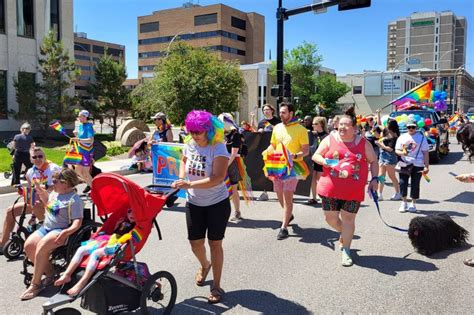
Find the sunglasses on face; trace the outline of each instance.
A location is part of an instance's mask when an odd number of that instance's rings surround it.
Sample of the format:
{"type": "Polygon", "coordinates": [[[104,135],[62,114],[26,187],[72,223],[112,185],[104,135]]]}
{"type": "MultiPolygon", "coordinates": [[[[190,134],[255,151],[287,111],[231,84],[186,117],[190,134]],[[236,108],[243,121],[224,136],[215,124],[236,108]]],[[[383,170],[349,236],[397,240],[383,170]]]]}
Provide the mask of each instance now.
{"type": "Polygon", "coordinates": [[[38,159],[43,159],[44,157],[44,155],[33,155],[31,158],[35,160],[38,159]]]}
{"type": "Polygon", "coordinates": [[[320,124],[319,123],[314,123],[311,125],[315,126],[320,124]]]}
{"type": "Polygon", "coordinates": [[[407,129],[416,129],[416,126],[407,126],[407,129]]]}
{"type": "Polygon", "coordinates": [[[204,133],[204,131],[190,131],[189,133],[192,135],[200,135],[204,133]]]}
{"type": "Polygon", "coordinates": [[[52,182],[54,184],[61,183],[65,183],[65,181],[57,179],[53,179],[52,182]]]}

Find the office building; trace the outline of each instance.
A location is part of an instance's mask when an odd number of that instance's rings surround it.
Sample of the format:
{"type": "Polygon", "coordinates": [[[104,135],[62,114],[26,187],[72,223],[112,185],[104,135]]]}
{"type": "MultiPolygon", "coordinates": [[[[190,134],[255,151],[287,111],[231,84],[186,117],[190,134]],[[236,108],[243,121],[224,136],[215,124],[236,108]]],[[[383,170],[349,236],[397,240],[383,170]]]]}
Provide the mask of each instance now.
{"type": "Polygon", "coordinates": [[[146,16],[139,16],[137,28],[138,36],[138,78],[153,76],[154,67],[160,58],[166,56],[173,41],[179,38],[194,47],[200,47],[207,48],[220,58],[226,60],[237,60],[242,64],[252,64],[264,61],[264,17],[256,13],[246,13],[221,4],[202,6],[186,3],[183,7],[158,11],[146,16]]]}
{"type": "Polygon", "coordinates": [[[387,70],[429,69],[433,70],[446,69],[455,69],[464,66],[466,59],[467,20],[463,17],[457,17],[452,11],[445,11],[441,12],[417,12],[412,14],[408,17],[399,19],[388,24],[387,37],[387,70]]]}
{"type": "Polygon", "coordinates": [[[21,122],[14,119],[12,115],[6,115],[11,110],[18,112],[19,108],[16,98],[16,90],[14,86],[14,81],[30,80],[34,82],[41,80],[37,72],[39,67],[38,59],[41,44],[45,35],[50,30],[55,31],[57,38],[62,41],[66,50],[73,51],[73,7],[72,0],[15,0],[0,0],[0,132],[18,131],[21,122]]]}
{"type": "Polygon", "coordinates": [[[82,32],[74,34],[74,55],[76,66],[82,71],[75,83],[76,95],[83,98],[88,98],[87,88],[91,82],[94,82],[95,78],[95,69],[98,63],[99,59],[103,56],[106,49],[109,55],[111,55],[114,60],[119,61],[121,58],[125,63],[125,46],[121,45],[87,38],[87,34],[82,32]]]}

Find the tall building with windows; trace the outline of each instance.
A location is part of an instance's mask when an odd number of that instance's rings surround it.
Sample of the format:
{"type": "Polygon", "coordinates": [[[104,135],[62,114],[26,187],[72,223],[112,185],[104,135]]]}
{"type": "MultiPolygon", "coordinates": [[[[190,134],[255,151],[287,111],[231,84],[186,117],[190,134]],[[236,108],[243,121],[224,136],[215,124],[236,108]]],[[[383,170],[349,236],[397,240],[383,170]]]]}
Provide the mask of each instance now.
{"type": "Polygon", "coordinates": [[[66,50],[73,51],[73,5],[72,0],[0,0],[0,132],[18,131],[21,122],[15,120],[12,116],[6,114],[12,110],[18,112],[19,108],[16,98],[16,91],[13,82],[27,80],[33,82],[39,82],[40,78],[37,72],[39,67],[38,60],[40,48],[45,35],[52,29],[56,34],[58,39],[62,41],[66,50]]]}
{"type": "Polygon", "coordinates": [[[415,12],[408,17],[399,19],[388,24],[387,39],[387,70],[424,69],[438,70],[445,69],[455,69],[464,66],[466,58],[467,20],[463,17],[457,17],[452,11],[444,11],[442,12],[415,12]]]}
{"type": "Polygon", "coordinates": [[[246,13],[221,4],[202,6],[187,3],[179,8],[157,11],[150,15],[138,17],[138,73],[139,79],[152,76],[154,68],[159,58],[166,56],[171,43],[178,38],[188,43],[194,47],[204,47],[214,52],[219,58],[229,60],[237,60],[242,64],[252,64],[264,61],[264,17],[256,13],[246,13]]]}
{"type": "Polygon", "coordinates": [[[114,60],[119,61],[121,58],[125,63],[125,46],[117,44],[100,41],[87,38],[87,34],[82,32],[74,33],[74,55],[76,66],[80,69],[81,73],[77,79],[75,85],[76,95],[83,98],[89,97],[87,90],[90,83],[95,81],[95,70],[99,59],[103,56],[106,49],[109,55],[111,55],[114,60]]]}

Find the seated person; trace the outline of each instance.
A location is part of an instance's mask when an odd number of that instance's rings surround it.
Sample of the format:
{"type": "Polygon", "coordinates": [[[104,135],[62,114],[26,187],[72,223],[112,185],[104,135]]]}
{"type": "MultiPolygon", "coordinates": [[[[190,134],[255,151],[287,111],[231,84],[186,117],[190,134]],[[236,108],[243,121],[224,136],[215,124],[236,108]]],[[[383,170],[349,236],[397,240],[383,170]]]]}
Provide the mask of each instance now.
{"type": "Polygon", "coordinates": [[[46,205],[45,220],[43,226],[37,230],[27,238],[24,247],[26,257],[34,264],[34,271],[30,286],[21,295],[21,300],[28,300],[37,296],[44,288],[52,283],[54,275],[53,267],[49,259],[53,250],[65,244],[68,237],[78,230],[81,227],[83,215],[83,203],[75,191],[75,187],[79,182],[79,178],[73,170],[63,168],[60,172],[53,175],[53,187],[54,191],[49,194],[47,190],[42,187],[39,182],[35,182],[35,188],[42,203],[46,205]],[[47,275],[45,279],[41,280],[43,274],[47,275]]]}
{"type": "Polygon", "coordinates": [[[106,235],[99,235],[92,239],[82,243],[82,246],[78,248],[69,265],[66,271],[59,279],[55,281],[54,286],[60,286],[70,282],[73,273],[81,263],[84,257],[90,256],[84,274],[78,282],[66,292],[71,296],[75,296],[80,293],[80,292],[88,282],[96,270],[101,257],[106,256],[113,255],[120,246],[129,239],[120,237],[132,231],[135,225],[134,217],[131,208],[127,212],[127,218],[117,223],[112,236],[106,235]]]}
{"type": "MultiPolygon", "coordinates": [[[[26,173],[26,177],[28,184],[28,188],[34,187],[34,182],[38,182],[46,191],[51,192],[53,189],[53,174],[62,170],[59,166],[47,160],[44,151],[38,147],[30,148],[30,158],[33,165],[26,173]]],[[[5,216],[3,226],[3,231],[0,242],[0,254],[2,252],[3,247],[9,239],[15,225],[15,217],[20,215],[25,204],[24,202],[18,202],[14,207],[12,206],[8,207],[5,212],[5,216]]],[[[35,203],[26,205],[26,213],[32,213],[32,218],[31,223],[36,220],[36,215],[40,220],[44,220],[44,211],[45,207],[40,198],[33,198],[34,202],[35,203]]]]}
{"type": "Polygon", "coordinates": [[[135,170],[135,168],[139,171],[149,172],[153,170],[153,168],[150,154],[148,150],[147,151],[146,146],[142,149],[141,147],[136,150],[134,155],[132,159],[130,168],[135,170]]]}

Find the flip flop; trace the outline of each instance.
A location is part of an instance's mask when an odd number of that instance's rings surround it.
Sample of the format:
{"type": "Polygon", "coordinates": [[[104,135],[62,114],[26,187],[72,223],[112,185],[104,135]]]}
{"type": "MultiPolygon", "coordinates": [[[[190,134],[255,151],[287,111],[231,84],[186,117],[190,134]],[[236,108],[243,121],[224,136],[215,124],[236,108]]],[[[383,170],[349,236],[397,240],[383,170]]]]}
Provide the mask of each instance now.
{"type": "Polygon", "coordinates": [[[474,258],[472,259],[466,259],[464,260],[464,264],[471,267],[474,267],[474,258]]]}
{"type": "Polygon", "coordinates": [[[210,296],[208,298],[208,303],[211,304],[215,304],[220,303],[225,292],[224,291],[222,288],[213,288],[212,287],[210,296]]]}
{"type": "Polygon", "coordinates": [[[205,282],[210,270],[212,266],[211,262],[208,266],[209,267],[204,268],[200,267],[195,277],[195,282],[197,286],[203,286],[205,282]]]}
{"type": "Polygon", "coordinates": [[[24,291],[20,297],[21,300],[24,301],[29,300],[35,298],[45,287],[44,288],[43,284],[35,284],[31,283],[29,287],[28,287],[26,291],[24,291]]]}

